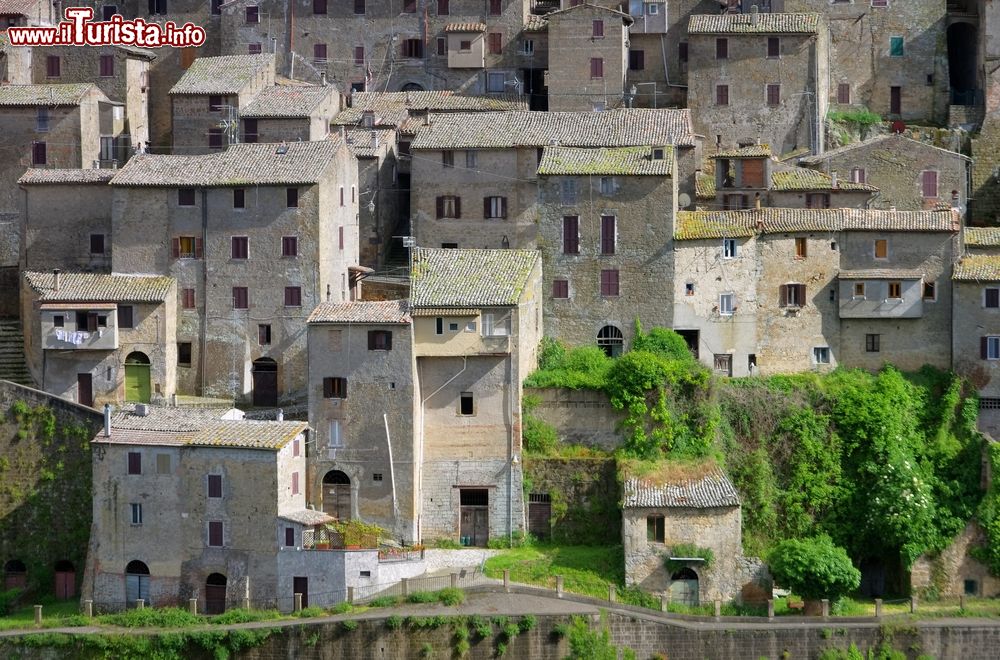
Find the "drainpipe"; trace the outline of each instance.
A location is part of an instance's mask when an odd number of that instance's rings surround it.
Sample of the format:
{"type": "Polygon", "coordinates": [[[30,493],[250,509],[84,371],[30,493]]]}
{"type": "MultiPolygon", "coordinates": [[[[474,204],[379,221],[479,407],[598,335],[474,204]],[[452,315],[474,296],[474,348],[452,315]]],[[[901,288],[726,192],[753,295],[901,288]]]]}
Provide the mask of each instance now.
{"type": "Polygon", "coordinates": [[[201,266],[202,300],[201,320],[199,325],[200,345],[199,357],[200,367],[200,395],[204,396],[206,388],[207,350],[207,319],[208,315],[207,302],[208,298],[207,291],[207,259],[205,255],[205,247],[208,242],[208,192],[207,188],[201,188],[202,243],[202,262],[201,266]]]}
{"type": "Polygon", "coordinates": [[[383,412],[383,419],[385,428],[388,451],[390,479],[391,490],[393,506],[393,513],[394,519],[398,519],[398,509],[397,494],[394,473],[394,465],[389,427],[387,417],[387,413],[383,412]]]}

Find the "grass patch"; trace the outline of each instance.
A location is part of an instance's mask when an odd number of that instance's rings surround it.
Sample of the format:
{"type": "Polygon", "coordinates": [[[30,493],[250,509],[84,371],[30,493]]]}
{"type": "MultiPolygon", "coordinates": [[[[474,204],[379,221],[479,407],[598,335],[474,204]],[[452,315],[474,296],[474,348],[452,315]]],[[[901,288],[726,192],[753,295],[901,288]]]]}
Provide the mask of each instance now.
{"type": "Polygon", "coordinates": [[[448,587],[438,591],[438,598],[441,603],[447,606],[456,606],[462,604],[465,600],[465,593],[460,589],[452,587],[448,587]]]}
{"type": "MultiPolygon", "coordinates": [[[[43,618],[42,627],[77,627],[90,624],[88,620],[81,615],[78,602],[72,601],[59,601],[46,599],[37,604],[43,604],[43,618]]],[[[16,609],[8,615],[0,617],[0,630],[28,628],[34,627],[34,604],[16,609]]]]}
{"type": "Polygon", "coordinates": [[[406,602],[420,604],[424,604],[437,602],[439,598],[437,592],[427,591],[416,591],[409,594],[406,598],[406,602]]]}
{"type": "Polygon", "coordinates": [[[201,617],[192,614],[187,610],[179,608],[145,608],[128,610],[121,613],[105,615],[96,618],[102,624],[131,628],[144,627],[179,628],[205,624],[205,620],[201,617]]]}
{"type": "Polygon", "coordinates": [[[238,608],[208,618],[208,623],[219,625],[226,625],[278,619],[282,618],[282,614],[276,610],[249,610],[238,608]]]}
{"type": "Polygon", "coordinates": [[[563,575],[565,591],[600,598],[608,598],[608,585],[613,584],[621,590],[624,586],[623,552],[621,546],[562,546],[537,545],[528,547],[515,548],[488,559],[485,564],[485,572],[488,577],[501,578],[505,569],[510,570],[511,579],[516,582],[545,586],[554,589],[556,585],[556,575],[563,575]]]}

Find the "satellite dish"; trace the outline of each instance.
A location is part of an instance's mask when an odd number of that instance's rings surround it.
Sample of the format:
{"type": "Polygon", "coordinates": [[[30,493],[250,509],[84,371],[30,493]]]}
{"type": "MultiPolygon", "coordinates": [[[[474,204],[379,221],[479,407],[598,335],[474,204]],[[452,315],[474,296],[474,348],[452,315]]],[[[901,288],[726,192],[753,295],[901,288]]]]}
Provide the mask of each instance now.
{"type": "Polygon", "coordinates": [[[691,196],[687,193],[680,193],[678,197],[678,206],[681,208],[688,208],[691,204],[691,196]]]}

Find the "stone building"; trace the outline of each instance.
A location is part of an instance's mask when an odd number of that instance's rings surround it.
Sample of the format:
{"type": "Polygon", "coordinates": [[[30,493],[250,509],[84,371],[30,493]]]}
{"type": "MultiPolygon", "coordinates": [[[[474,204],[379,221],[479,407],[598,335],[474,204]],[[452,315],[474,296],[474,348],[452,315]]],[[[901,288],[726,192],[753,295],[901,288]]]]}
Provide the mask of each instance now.
{"type": "Polygon", "coordinates": [[[758,583],[757,592],[770,585],[766,570],[758,560],[744,557],[742,552],[740,499],[734,486],[719,468],[714,467],[702,474],[654,474],[639,478],[625,475],[622,509],[622,540],[624,548],[626,585],[637,585],[645,591],[667,595],[671,602],[692,605],[718,600],[741,600],[745,585],[758,583]]]}
{"type": "Polygon", "coordinates": [[[971,161],[967,156],[895,134],[877,137],[800,159],[799,163],[828,174],[837,173],[842,180],[873,185],[880,191],[871,200],[871,208],[907,210],[930,210],[942,205],[965,210],[969,199],[969,178],[971,161]]]}
{"type": "MultiPolygon", "coordinates": [[[[967,378],[978,387],[984,402],[991,401],[982,408],[1000,408],[1000,325],[1000,258],[994,241],[993,249],[969,251],[955,266],[953,275],[954,299],[951,334],[954,370],[967,378]]],[[[977,244],[984,241],[976,237],[977,244]]]]}
{"type": "Polygon", "coordinates": [[[662,285],[674,278],[672,240],[677,187],[672,146],[660,146],[609,148],[545,147],[538,168],[538,243],[543,259],[543,287],[546,334],[570,345],[596,344],[616,355],[631,342],[636,319],[646,326],[670,327],[672,320],[672,289],[662,285]]]}
{"type": "Polygon", "coordinates": [[[279,73],[316,82],[324,74],[345,93],[377,89],[392,91],[447,89],[475,94],[510,92],[535,80],[535,87],[540,89],[544,65],[536,66],[533,47],[526,45],[522,32],[529,19],[531,3],[526,0],[492,0],[486,3],[451,2],[447,0],[358,0],[352,3],[325,2],[293,3],[286,0],[233,0],[222,5],[222,52],[229,54],[275,52],[279,73]]]}
{"type": "Polygon", "coordinates": [[[750,12],[746,14],[692,15],[688,27],[689,61],[687,107],[691,109],[697,131],[725,148],[741,142],[758,142],[770,145],[774,152],[781,154],[804,148],[816,153],[823,150],[828,91],[823,83],[829,75],[827,30],[821,14],[788,14],[750,12]]]}
{"type": "Polygon", "coordinates": [[[573,5],[547,15],[549,48],[548,77],[548,109],[552,111],[597,111],[623,106],[629,59],[628,40],[632,17],[620,11],[587,3],[573,5]]]}
{"type": "Polygon", "coordinates": [[[21,250],[21,215],[24,205],[23,192],[17,187],[17,180],[31,167],[77,168],[90,167],[100,159],[102,140],[108,139],[113,141],[124,128],[119,106],[111,103],[94,84],[15,85],[0,85],[0,133],[4,136],[3,161],[0,165],[0,228],[6,240],[0,240],[0,267],[17,267],[21,250]]]}
{"type": "Polygon", "coordinates": [[[198,599],[198,612],[215,613],[243,605],[245,597],[255,606],[292,611],[295,593],[303,593],[303,605],[328,605],[342,599],[342,583],[335,584],[324,555],[304,549],[303,530],[330,520],[329,516],[306,508],[306,448],[309,438],[307,422],[244,421],[239,411],[138,406],[107,414],[106,428],[92,439],[94,503],[90,547],[83,595],[105,611],[133,607],[138,598],[155,607],[185,606],[190,598],[198,599]]]}
{"type": "Polygon", "coordinates": [[[461,113],[430,116],[427,125],[419,126],[412,145],[411,216],[418,245],[442,247],[533,248],[537,246],[538,183],[537,169],[544,147],[552,145],[587,148],[609,147],[672,146],[680,191],[694,195],[694,172],[700,162],[700,139],[694,134],[688,110],[621,109],[603,112],[547,112],[461,113]],[[470,200],[469,191],[476,191],[470,200]]]}
{"type": "Polygon", "coordinates": [[[33,377],[42,390],[88,406],[129,401],[149,402],[153,397],[162,399],[175,393],[178,353],[173,338],[176,331],[177,282],[169,277],[63,272],[23,272],[21,316],[25,330],[25,358],[33,377]]]}
{"type": "Polygon", "coordinates": [[[327,85],[315,86],[300,84],[279,84],[265,88],[239,111],[242,142],[251,143],[257,142],[268,143],[319,140],[325,139],[329,135],[331,119],[340,111],[340,96],[335,87],[327,85]]]}
{"type": "Polygon", "coordinates": [[[0,84],[26,85],[31,83],[31,48],[15,47],[10,44],[7,34],[4,30],[0,35],[0,84]]]}
{"type": "Polygon", "coordinates": [[[53,5],[43,0],[16,0],[3,3],[0,7],[0,30],[5,30],[9,27],[32,25],[45,25],[52,24],[60,18],[57,5],[53,5]]]}
{"type": "Polygon", "coordinates": [[[125,129],[117,143],[102,140],[101,161],[117,160],[120,166],[131,154],[131,149],[150,142],[149,119],[149,68],[156,56],[153,50],[126,46],[91,47],[87,46],[50,46],[42,48],[27,48],[31,69],[31,82],[35,84],[76,83],[94,83],[110,101],[121,104],[124,110],[125,129]]]}
{"type": "Polygon", "coordinates": [[[174,153],[189,155],[209,153],[239,141],[238,136],[240,111],[249,105],[258,95],[275,82],[274,56],[265,54],[197,58],[190,66],[181,78],[170,90],[173,141],[172,148],[174,153]]]}
{"type": "Polygon", "coordinates": [[[736,210],[763,207],[788,208],[867,208],[870,200],[877,191],[876,187],[863,182],[841,179],[836,172],[832,175],[784,164],[777,160],[767,145],[749,145],[712,153],[714,172],[697,174],[699,181],[697,194],[701,207],[709,209],[736,210]]]}
{"type": "Polygon", "coordinates": [[[740,211],[678,213],[675,234],[675,290],[673,327],[685,338],[702,362],[724,375],[738,376],[829,369],[838,364],[876,370],[886,362],[910,371],[928,363],[945,369],[950,365],[951,305],[950,267],[956,254],[960,224],[957,212],[914,212],[849,209],[765,209],[740,211]]]}
{"type": "Polygon", "coordinates": [[[521,382],[536,365],[538,342],[542,333],[541,261],[536,252],[512,250],[415,249],[410,300],[320,305],[309,321],[310,421],[318,433],[316,459],[310,469],[313,496],[321,492],[323,510],[339,517],[356,516],[383,524],[404,540],[448,538],[474,547],[525,529],[521,464],[521,382]]]}
{"type": "Polygon", "coordinates": [[[444,91],[412,91],[408,92],[356,92],[351,96],[352,104],[336,116],[332,123],[345,133],[348,144],[359,161],[360,216],[359,225],[361,264],[373,268],[384,268],[390,255],[402,245],[392,237],[409,234],[410,184],[410,144],[417,128],[428,120],[428,113],[507,111],[527,111],[527,100],[515,95],[472,96],[444,91]]]}
{"type": "Polygon", "coordinates": [[[113,169],[84,169],[30,168],[18,181],[24,196],[24,211],[21,219],[23,242],[20,263],[22,269],[40,271],[58,268],[68,271],[97,272],[111,272],[112,226],[111,218],[112,188],[108,184],[117,171],[113,169]],[[74,221],[65,222],[68,217],[74,221]]]}
{"type": "Polygon", "coordinates": [[[964,596],[994,598],[1000,595],[1000,579],[991,573],[987,566],[970,554],[970,550],[987,546],[988,542],[983,529],[976,521],[970,521],[962,532],[953,540],[949,546],[936,556],[923,555],[916,560],[910,570],[910,587],[913,592],[923,594],[927,590],[943,597],[955,597],[964,596]]]}
{"type": "Polygon", "coordinates": [[[240,144],[218,153],[196,156],[146,154],[133,157],[111,182],[113,193],[112,226],[113,242],[112,267],[115,272],[157,273],[177,278],[178,392],[224,397],[268,407],[306,395],[306,340],[303,325],[311,310],[322,301],[346,301],[355,297],[357,253],[357,165],[342,139],[285,144],[240,144]]]}

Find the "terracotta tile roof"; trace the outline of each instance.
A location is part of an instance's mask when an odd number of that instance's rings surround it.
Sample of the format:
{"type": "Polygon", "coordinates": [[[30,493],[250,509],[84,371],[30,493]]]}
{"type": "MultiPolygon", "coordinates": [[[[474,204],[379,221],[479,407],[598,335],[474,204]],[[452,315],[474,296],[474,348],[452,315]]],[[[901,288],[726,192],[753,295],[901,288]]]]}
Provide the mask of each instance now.
{"type": "Polygon", "coordinates": [[[147,405],[147,415],[136,415],[136,404],[129,404],[118,409],[112,416],[111,423],[113,431],[118,429],[125,430],[167,432],[190,432],[199,430],[208,424],[222,421],[224,417],[230,417],[243,414],[236,409],[218,408],[178,407],[147,405]]]}
{"type": "Polygon", "coordinates": [[[313,526],[327,523],[335,520],[335,518],[321,511],[307,509],[280,514],[278,518],[301,524],[307,526],[313,526]]]}
{"type": "Polygon", "coordinates": [[[241,109],[239,113],[241,117],[252,118],[302,118],[309,117],[326,100],[336,94],[336,89],[331,86],[324,87],[320,86],[311,87],[303,86],[276,86],[266,88],[251,101],[246,107],[241,109]]]}
{"type": "MultiPolygon", "coordinates": [[[[356,158],[369,158],[377,156],[383,145],[393,143],[395,139],[394,130],[385,128],[367,129],[359,127],[351,127],[345,131],[347,145],[356,158]],[[378,138],[378,147],[373,146],[372,139],[373,132],[378,138]]],[[[335,134],[331,134],[336,139],[340,138],[335,134]]]]}
{"type": "Polygon", "coordinates": [[[30,15],[33,9],[37,4],[37,0],[0,0],[0,15],[30,15]]]}
{"type": "Polygon", "coordinates": [[[696,183],[696,199],[703,200],[714,200],[716,192],[715,177],[713,174],[697,173],[695,181],[696,183]]]}
{"type": "Polygon", "coordinates": [[[587,148],[552,146],[543,148],[543,156],[537,168],[538,175],[638,175],[671,176],[673,167],[673,150],[670,146],[663,147],[663,158],[656,160],[651,158],[651,146],[604,148],[587,148]]]}
{"type": "Polygon", "coordinates": [[[505,306],[516,305],[539,258],[537,251],[504,249],[451,249],[415,248],[413,255],[413,268],[411,278],[411,302],[413,307],[440,307],[505,306]]]}
{"type": "Polygon", "coordinates": [[[954,267],[953,280],[966,281],[1000,281],[1000,255],[971,255],[962,258],[959,263],[954,267]]]}
{"type": "Polygon", "coordinates": [[[182,441],[185,445],[252,449],[279,450],[298,435],[308,429],[308,421],[266,421],[234,420],[208,423],[199,430],[182,436],[182,441]]]}
{"type": "Polygon", "coordinates": [[[520,146],[542,147],[551,145],[583,147],[610,147],[662,145],[694,146],[696,138],[688,109],[616,109],[602,112],[545,112],[539,111],[442,114],[432,116],[431,126],[421,126],[411,147],[416,149],[489,148],[508,148],[520,146]]]}
{"type": "Polygon", "coordinates": [[[485,32],[488,26],[484,23],[461,22],[457,23],[447,23],[444,29],[445,33],[462,33],[485,32]]]}
{"type": "Polygon", "coordinates": [[[94,183],[107,184],[118,171],[114,169],[91,168],[85,169],[29,168],[17,182],[21,185],[48,184],[85,184],[94,183]]]}
{"type": "Polygon", "coordinates": [[[850,280],[865,279],[888,279],[911,280],[921,279],[924,275],[923,271],[908,269],[890,269],[875,269],[841,270],[837,276],[840,279],[850,280]]]}
{"type": "Polygon", "coordinates": [[[359,301],[340,303],[322,303],[313,310],[306,323],[357,323],[386,324],[410,324],[409,306],[407,300],[390,300],[388,301],[359,301]]]}
{"type": "Polygon", "coordinates": [[[967,227],[964,231],[964,238],[966,246],[1000,246],[1000,227],[967,227]]]}
{"type": "Polygon", "coordinates": [[[761,157],[770,157],[772,153],[769,145],[762,144],[760,145],[753,145],[720,151],[710,157],[714,158],[738,158],[761,157]]]}
{"type": "Polygon", "coordinates": [[[413,91],[384,93],[370,92],[355,92],[352,96],[352,107],[344,110],[334,118],[332,124],[360,124],[364,110],[374,111],[377,126],[395,126],[406,119],[411,111],[417,112],[428,108],[433,112],[463,112],[527,110],[527,102],[524,98],[509,94],[486,96],[480,96],[457,94],[451,91],[413,91]]]}
{"type": "Polygon", "coordinates": [[[451,307],[445,308],[425,307],[412,310],[412,317],[428,317],[439,316],[464,317],[478,316],[482,311],[477,308],[471,308],[451,307]]]}
{"type": "Polygon", "coordinates": [[[154,302],[164,301],[176,282],[172,277],[144,275],[105,274],[72,272],[64,272],[59,275],[59,290],[54,289],[54,276],[52,272],[41,272],[25,271],[24,276],[26,282],[39,296],[40,301],[75,301],[154,302]]]}
{"type": "Polygon", "coordinates": [[[704,476],[665,484],[655,484],[636,478],[627,478],[624,484],[623,508],[701,508],[734,507],[740,506],[739,496],[734,486],[722,471],[716,468],[704,476]]]}
{"type": "Polygon", "coordinates": [[[904,136],[900,134],[889,134],[874,137],[866,140],[853,143],[815,155],[810,155],[799,159],[799,163],[809,165],[820,164],[832,158],[858,150],[862,150],[893,142],[901,143],[902,148],[916,148],[920,147],[937,150],[946,155],[967,160],[971,160],[965,155],[904,136]]]}
{"type": "Polygon", "coordinates": [[[759,233],[775,233],[817,231],[879,231],[958,232],[960,220],[958,214],[952,211],[901,211],[862,209],[806,209],[765,208],[736,211],[681,211],[676,214],[675,240],[690,240],[735,237],[749,237],[759,233]]]}
{"type": "Polygon", "coordinates": [[[238,55],[197,58],[168,93],[174,95],[236,94],[252,82],[269,67],[273,67],[274,57],[270,54],[260,54],[256,55],[238,55]]]}
{"type": "Polygon", "coordinates": [[[71,83],[67,84],[6,85],[0,85],[0,106],[70,106],[80,104],[90,91],[97,88],[91,83],[71,83]]]}
{"type": "Polygon", "coordinates": [[[166,187],[191,186],[305,185],[318,182],[332,163],[343,143],[339,138],[321,141],[293,142],[284,145],[261,143],[232,145],[225,151],[202,155],[164,155],[144,154],[133,156],[111,181],[114,186],[143,186],[166,187]],[[283,149],[287,149],[285,153],[277,153],[283,149]]]}
{"type": "Polygon", "coordinates": [[[548,21],[543,16],[530,14],[527,18],[523,27],[523,32],[540,32],[547,31],[548,27],[548,21]]]}
{"type": "Polygon", "coordinates": [[[878,192],[879,188],[869,184],[851,182],[840,177],[835,188],[831,176],[822,172],[801,168],[791,168],[787,170],[773,171],[771,177],[771,190],[783,192],[806,191],[838,191],[878,192]]]}
{"type": "Polygon", "coordinates": [[[129,56],[142,58],[150,61],[156,58],[157,56],[154,50],[132,46],[124,45],[117,45],[113,47],[123,52],[129,56]]]}
{"type": "Polygon", "coordinates": [[[692,15],[689,20],[688,34],[772,34],[817,33],[819,25],[820,15],[816,13],[760,13],[756,15],[756,23],[754,23],[754,15],[747,13],[741,14],[722,14],[692,15]]]}

